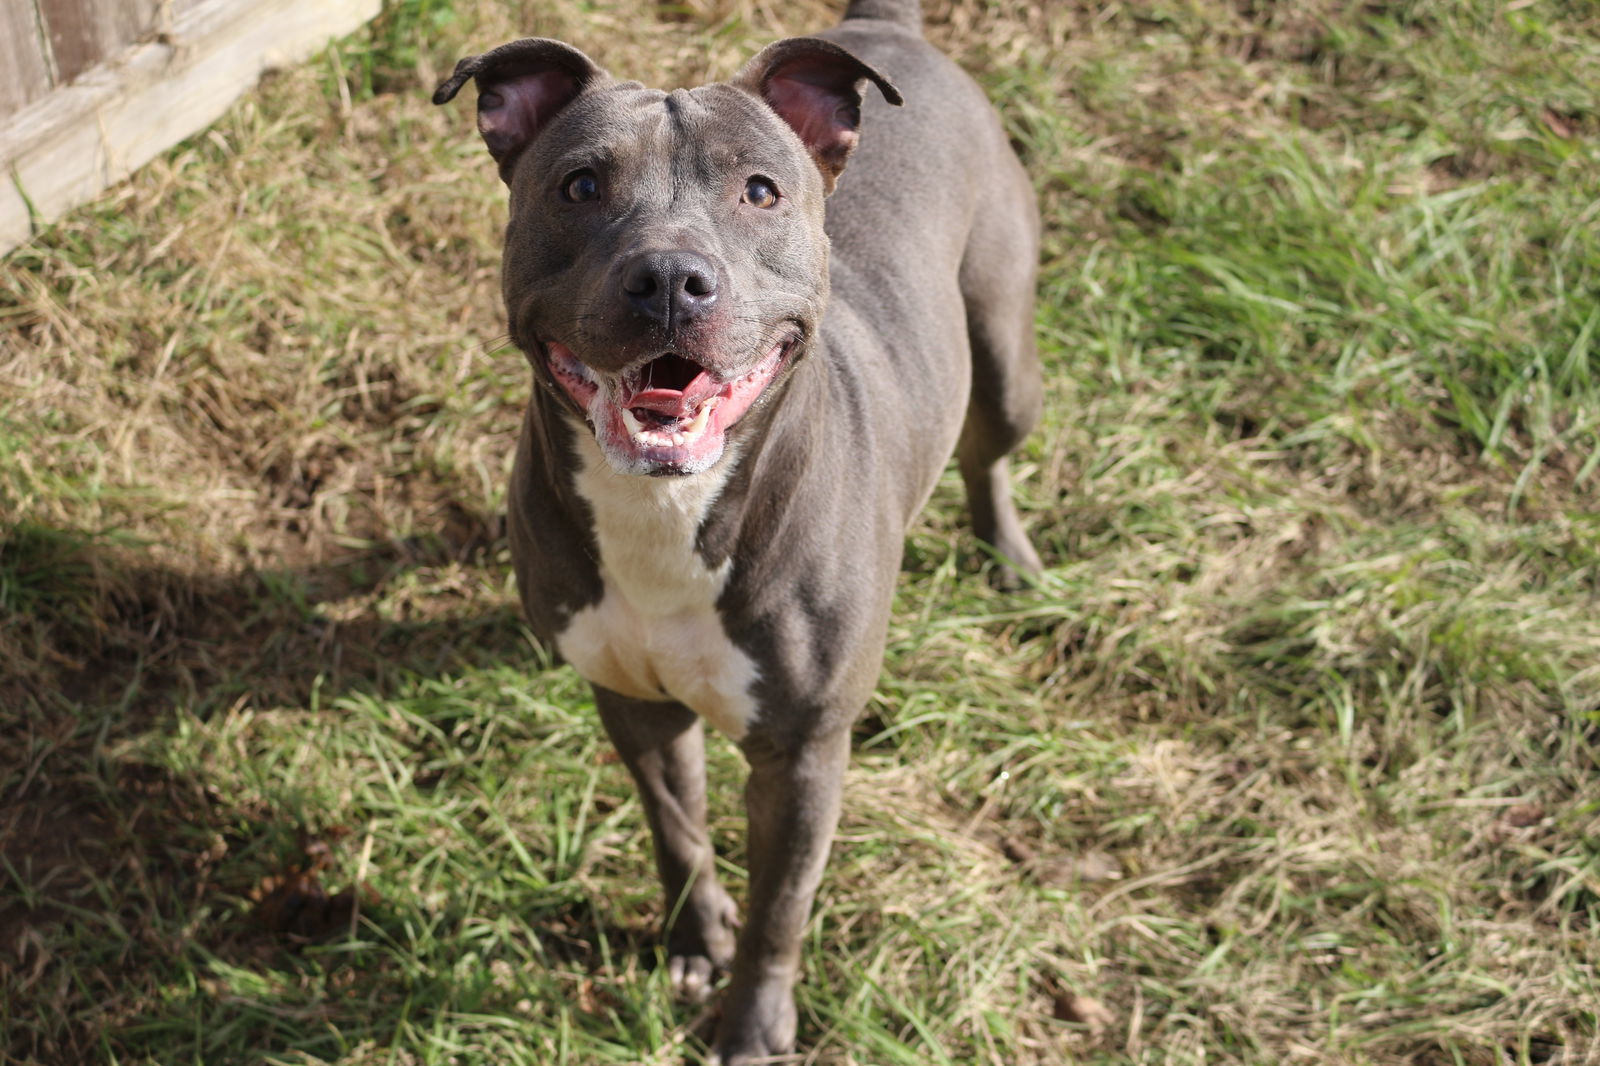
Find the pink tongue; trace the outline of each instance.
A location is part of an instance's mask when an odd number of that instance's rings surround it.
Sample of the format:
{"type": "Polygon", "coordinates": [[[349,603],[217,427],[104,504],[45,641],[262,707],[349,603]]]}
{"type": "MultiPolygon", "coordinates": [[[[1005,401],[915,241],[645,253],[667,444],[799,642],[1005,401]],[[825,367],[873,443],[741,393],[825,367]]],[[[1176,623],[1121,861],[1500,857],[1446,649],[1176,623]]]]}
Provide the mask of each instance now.
{"type": "Polygon", "coordinates": [[[691,417],[705,400],[722,390],[709,374],[702,373],[689,383],[687,389],[679,390],[659,388],[644,389],[625,399],[622,405],[629,409],[641,408],[665,417],[682,419],[691,417]]]}
{"type": "Polygon", "coordinates": [[[638,393],[626,402],[628,409],[643,409],[662,416],[672,418],[687,418],[693,413],[693,405],[689,403],[685,393],[680,391],[661,389],[652,389],[638,393]]]}

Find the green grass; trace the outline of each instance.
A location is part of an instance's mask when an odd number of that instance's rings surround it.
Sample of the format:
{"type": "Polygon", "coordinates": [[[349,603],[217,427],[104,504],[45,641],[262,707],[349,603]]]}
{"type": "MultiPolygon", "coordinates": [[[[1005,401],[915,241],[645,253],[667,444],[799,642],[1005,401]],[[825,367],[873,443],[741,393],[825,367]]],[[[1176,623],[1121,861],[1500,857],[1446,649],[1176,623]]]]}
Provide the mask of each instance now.
{"type": "MultiPolygon", "coordinates": [[[[952,472],[909,537],[884,677],[859,726],[842,827],[806,944],[800,1061],[842,1063],[1321,1063],[1497,1066],[1600,1063],[1600,155],[1600,16],[1585,2],[1056,4],[932,0],[930,33],[990,88],[1035,179],[1048,226],[1037,326],[1051,386],[1045,421],[1023,453],[1018,491],[1049,572],[1038,589],[1008,596],[988,587],[952,472]]],[[[462,108],[432,109],[425,95],[459,55],[529,32],[571,40],[617,73],[678,85],[727,74],[764,40],[828,23],[823,1],[483,5],[407,0],[317,60],[268,80],[217,123],[0,262],[0,1063],[669,1063],[700,1053],[709,1018],[670,999],[656,937],[661,918],[640,807],[576,677],[534,648],[519,622],[498,513],[527,372],[503,338],[496,259],[502,195],[462,108]],[[301,923],[263,920],[262,898],[309,867],[333,902],[306,899],[301,923]]],[[[738,753],[713,744],[713,836],[736,895],[745,881],[738,753]]]]}

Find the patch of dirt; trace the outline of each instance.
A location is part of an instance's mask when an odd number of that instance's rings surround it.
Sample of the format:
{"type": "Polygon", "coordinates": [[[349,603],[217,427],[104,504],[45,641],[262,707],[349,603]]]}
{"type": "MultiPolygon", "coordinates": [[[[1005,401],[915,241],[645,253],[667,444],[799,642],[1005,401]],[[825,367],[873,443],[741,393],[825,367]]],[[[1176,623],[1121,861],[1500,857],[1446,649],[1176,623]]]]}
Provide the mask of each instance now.
{"type": "Polygon", "coordinates": [[[1068,854],[1051,854],[1048,850],[1042,851],[1018,836],[1002,836],[999,841],[1000,850],[1028,879],[1044,887],[1063,888],[1100,884],[1123,878],[1123,865],[1111,853],[1095,848],[1088,848],[1068,854]]]}

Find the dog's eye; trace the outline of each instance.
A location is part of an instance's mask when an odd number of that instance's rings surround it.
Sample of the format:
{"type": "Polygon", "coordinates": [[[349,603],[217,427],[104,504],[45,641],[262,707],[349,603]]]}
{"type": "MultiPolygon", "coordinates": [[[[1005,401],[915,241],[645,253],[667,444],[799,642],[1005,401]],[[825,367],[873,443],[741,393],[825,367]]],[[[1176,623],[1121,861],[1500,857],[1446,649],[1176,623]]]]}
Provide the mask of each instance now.
{"type": "Polygon", "coordinates": [[[766,209],[774,207],[778,203],[779,196],[775,186],[768,180],[758,176],[748,180],[742,198],[744,202],[758,208],[766,209]]]}
{"type": "Polygon", "coordinates": [[[567,201],[575,203],[593,202],[599,198],[600,190],[598,179],[592,171],[585,169],[576,172],[567,178],[562,188],[562,195],[567,201]]]}

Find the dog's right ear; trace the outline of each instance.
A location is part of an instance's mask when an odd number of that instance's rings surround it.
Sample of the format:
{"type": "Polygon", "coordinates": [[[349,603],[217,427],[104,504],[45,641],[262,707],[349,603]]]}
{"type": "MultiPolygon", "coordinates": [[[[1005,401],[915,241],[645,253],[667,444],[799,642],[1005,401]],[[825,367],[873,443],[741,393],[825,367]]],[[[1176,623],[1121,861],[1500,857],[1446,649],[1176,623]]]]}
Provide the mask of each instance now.
{"type": "Polygon", "coordinates": [[[608,76],[583,53],[561,42],[538,38],[525,38],[459,61],[452,75],[442,82],[431,97],[434,104],[450,102],[469,78],[475,81],[479,92],[477,126],[503,180],[510,184],[511,170],[517,157],[558,112],[592,84],[608,76]]]}
{"type": "Polygon", "coordinates": [[[797,37],[774,42],[749,61],[731,83],[764,100],[799,136],[822,175],[825,195],[830,193],[859,139],[863,89],[868,82],[875,84],[889,105],[900,106],[903,102],[900,93],[883,75],[840,46],[821,38],[797,37]]]}

